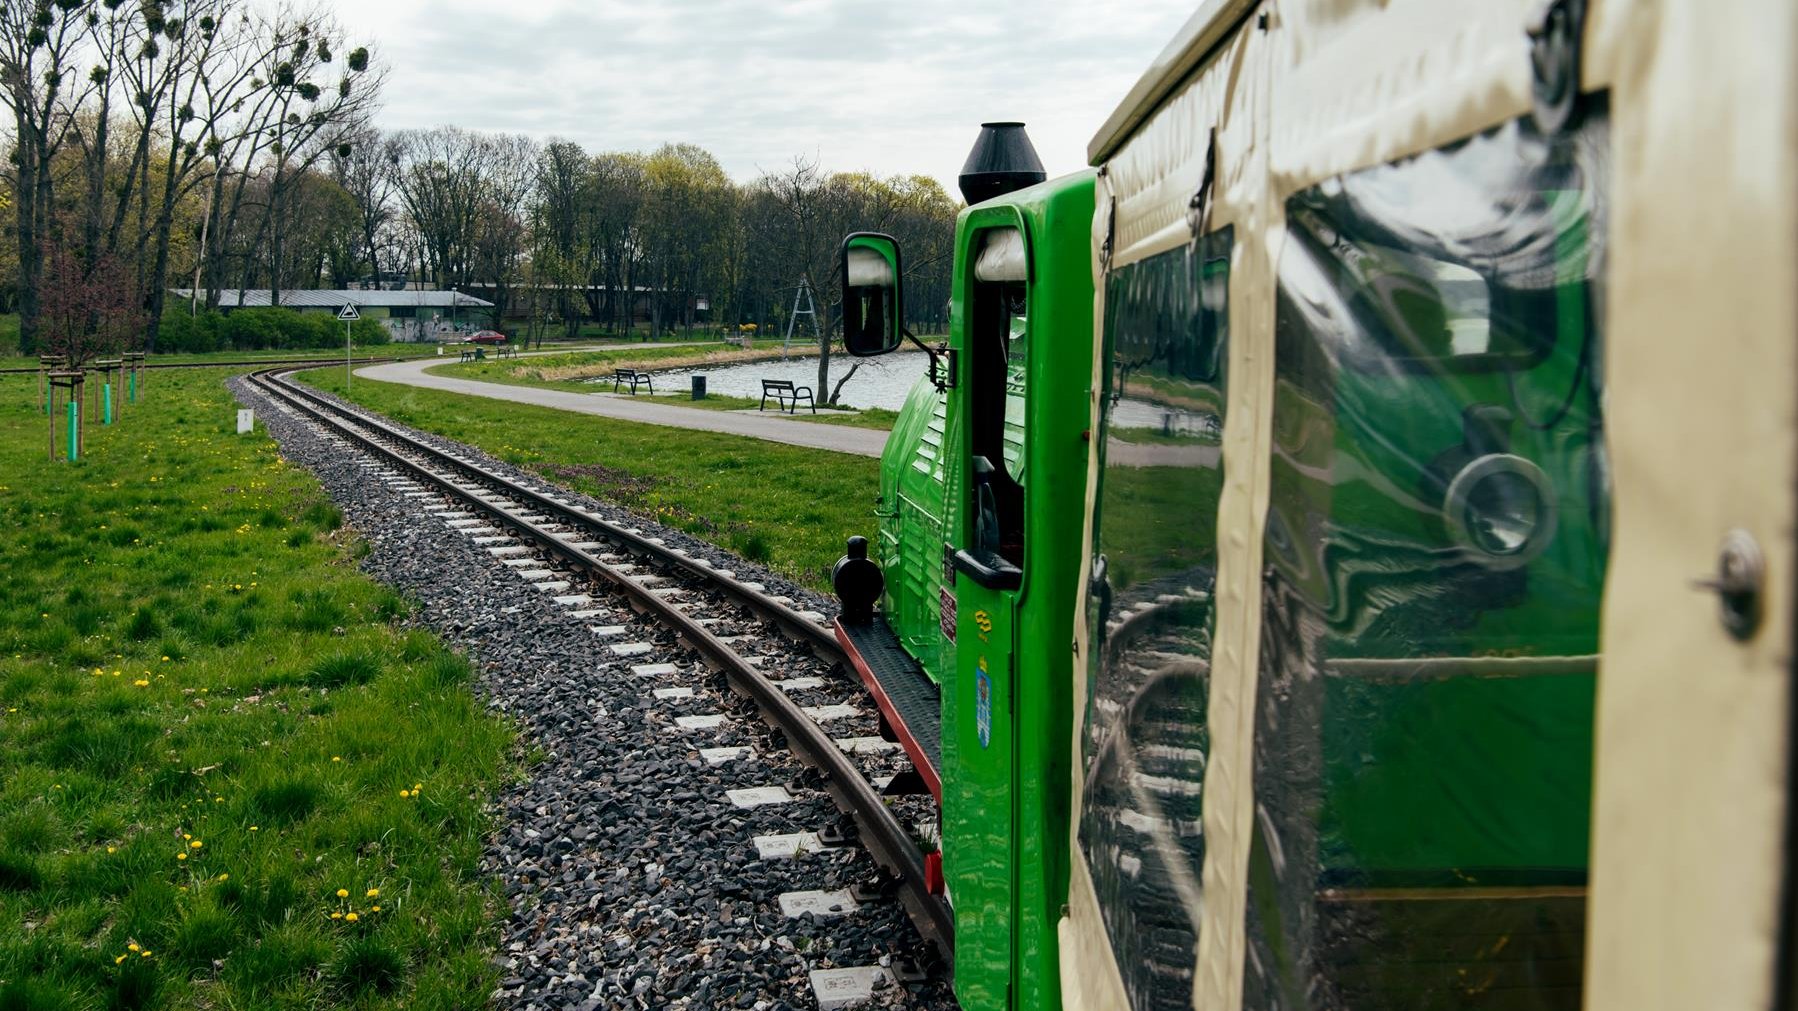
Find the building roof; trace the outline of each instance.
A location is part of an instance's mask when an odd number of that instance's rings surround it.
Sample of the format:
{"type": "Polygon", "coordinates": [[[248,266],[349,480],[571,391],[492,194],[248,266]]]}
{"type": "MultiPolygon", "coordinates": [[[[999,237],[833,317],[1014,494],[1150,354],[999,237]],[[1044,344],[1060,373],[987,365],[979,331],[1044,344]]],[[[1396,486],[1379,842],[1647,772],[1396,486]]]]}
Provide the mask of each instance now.
{"type": "MultiPolygon", "coordinates": [[[[409,290],[316,289],[312,290],[282,290],[280,298],[281,306],[291,308],[321,308],[338,309],[347,303],[354,303],[360,307],[401,308],[409,307],[447,309],[453,306],[457,308],[491,308],[494,303],[459,291],[409,290]]],[[[240,292],[237,288],[220,291],[219,307],[223,309],[246,307],[265,307],[271,305],[270,289],[245,289],[240,292]]],[[[192,298],[192,289],[173,289],[171,293],[180,298],[192,298]]]]}

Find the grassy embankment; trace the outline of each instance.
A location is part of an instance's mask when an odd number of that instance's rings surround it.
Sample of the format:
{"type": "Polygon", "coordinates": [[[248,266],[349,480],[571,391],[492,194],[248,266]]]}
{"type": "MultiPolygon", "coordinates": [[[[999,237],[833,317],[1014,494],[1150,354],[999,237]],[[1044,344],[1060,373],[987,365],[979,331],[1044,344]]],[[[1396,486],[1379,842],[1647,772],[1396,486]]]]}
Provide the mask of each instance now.
{"type": "Polygon", "coordinates": [[[48,464],[34,377],[0,378],[0,718],[0,1008],[463,1008],[484,1006],[496,975],[486,961],[499,901],[477,866],[489,820],[482,807],[506,772],[511,731],[485,714],[468,690],[469,665],[428,634],[396,628],[406,602],[354,571],[357,543],[311,475],[285,465],[264,435],[237,436],[222,370],[155,372],[143,400],[110,429],[90,424],[85,460],[48,464]]]}
{"type": "MultiPolygon", "coordinates": [[[[603,350],[510,359],[492,359],[468,363],[452,362],[430,369],[430,373],[465,379],[585,393],[609,392],[612,370],[625,367],[647,372],[680,367],[736,365],[783,358],[778,345],[746,350],[715,343],[657,348],[603,350]]],[[[811,422],[890,431],[898,412],[879,408],[836,408],[820,415],[801,409],[790,417],[811,422]]],[[[656,398],[686,406],[719,411],[759,410],[760,398],[744,398],[709,393],[704,400],[692,401],[689,389],[666,387],[656,392],[656,398]]]]}
{"type": "MultiPolygon", "coordinates": [[[[176,364],[205,364],[209,363],[302,360],[342,360],[344,350],[329,348],[225,351],[185,354],[158,354],[147,357],[145,362],[159,365],[176,364]]],[[[354,358],[402,358],[421,357],[435,354],[435,345],[390,344],[355,348],[354,358]]],[[[39,365],[36,356],[0,355],[0,368],[35,368],[39,365]]]]}
{"type": "MultiPolygon", "coordinates": [[[[727,548],[815,589],[828,590],[830,569],[842,554],[847,534],[873,535],[878,460],[715,433],[662,427],[384,383],[357,382],[352,399],[408,425],[474,444],[499,458],[606,501],[613,502],[727,548]]],[[[343,394],[343,376],[340,370],[314,370],[301,377],[323,390],[343,394]]]]}

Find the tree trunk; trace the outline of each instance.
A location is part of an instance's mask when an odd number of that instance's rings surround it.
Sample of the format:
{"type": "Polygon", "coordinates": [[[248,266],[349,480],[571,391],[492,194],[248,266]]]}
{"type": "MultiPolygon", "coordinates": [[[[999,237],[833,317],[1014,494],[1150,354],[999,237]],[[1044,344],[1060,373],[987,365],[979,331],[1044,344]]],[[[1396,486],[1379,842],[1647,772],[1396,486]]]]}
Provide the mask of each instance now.
{"type": "Polygon", "coordinates": [[[39,287],[42,271],[37,229],[37,179],[38,173],[34,145],[29,146],[27,125],[20,116],[19,129],[19,152],[17,206],[16,210],[19,270],[19,309],[20,321],[19,354],[32,355],[38,352],[40,313],[39,287]]]}

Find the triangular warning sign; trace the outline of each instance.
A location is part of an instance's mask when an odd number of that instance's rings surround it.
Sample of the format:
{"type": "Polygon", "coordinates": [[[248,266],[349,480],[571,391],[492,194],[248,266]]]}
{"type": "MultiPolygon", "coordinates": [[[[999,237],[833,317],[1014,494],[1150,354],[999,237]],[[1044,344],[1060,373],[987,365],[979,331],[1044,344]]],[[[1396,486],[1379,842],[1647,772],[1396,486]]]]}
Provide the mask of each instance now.
{"type": "Polygon", "coordinates": [[[346,303],[338,313],[336,318],[340,320],[352,321],[360,319],[359,313],[355,303],[346,303]]]}

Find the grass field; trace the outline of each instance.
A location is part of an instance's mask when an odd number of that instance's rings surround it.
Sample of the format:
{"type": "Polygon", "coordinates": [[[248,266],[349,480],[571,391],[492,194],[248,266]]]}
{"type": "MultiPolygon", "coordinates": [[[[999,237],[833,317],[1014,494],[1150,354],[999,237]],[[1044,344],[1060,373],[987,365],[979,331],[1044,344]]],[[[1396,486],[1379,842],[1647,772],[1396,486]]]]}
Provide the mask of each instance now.
{"type": "MultiPolygon", "coordinates": [[[[643,371],[698,365],[738,364],[782,357],[778,345],[748,351],[717,343],[671,347],[590,351],[502,360],[494,359],[466,363],[452,362],[427,370],[433,374],[472,380],[586,393],[610,392],[609,378],[615,368],[628,368],[643,371]]],[[[791,416],[796,420],[890,431],[898,412],[879,408],[865,409],[839,408],[834,413],[814,414],[802,410],[791,416]]],[[[710,394],[702,401],[692,401],[687,390],[665,388],[656,394],[658,400],[717,411],[758,410],[760,399],[710,394]]]]}
{"type": "MultiPolygon", "coordinates": [[[[642,424],[383,383],[358,382],[352,399],[406,424],[473,444],[497,457],[604,500],[622,505],[757,561],[805,585],[826,591],[831,567],[844,551],[844,537],[855,532],[872,537],[878,482],[878,460],[740,437],[642,424]]],[[[339,370],[314,370],[301,377],[323,390],[343,394],[343,376],[339,370]]]]}
{"type": "Polygon", "coordinates": [[[478,868],[489,819],[483,805],[510,770],[511,730],[485,714],[468,689],[470,667],[428,634],[396,627],[408,604],[354,570],[357,542],[311,476],[284,464],[262,433],[237,437],[223,370],[155,372],[145,400],[113,428],[90,426],[85,460],[48,464],[33,378],[0,378],[0,717],[0,1009],[255,1008],[471,1008],[484,1006],[497,977],[488,962],[500,902],[478,868]]]}
{"type": "MultiPolygon", "coordinates": [[[[342,360],[343,348],[332,348],[226,351],[186,354],[158,354],[147,357],[146,362],[159,365],[172,364],[202,364],[219,362],[333,359],[342,360]]],[[[435,354],[435,345],[403,344],[390,344],[355,348],[355,358],[377,357],[400,358],[422,357],[435,354]]],[[[37,357],[12,356],[0,357],[0,368],[37,368],[37,357]]]]}

